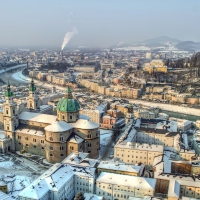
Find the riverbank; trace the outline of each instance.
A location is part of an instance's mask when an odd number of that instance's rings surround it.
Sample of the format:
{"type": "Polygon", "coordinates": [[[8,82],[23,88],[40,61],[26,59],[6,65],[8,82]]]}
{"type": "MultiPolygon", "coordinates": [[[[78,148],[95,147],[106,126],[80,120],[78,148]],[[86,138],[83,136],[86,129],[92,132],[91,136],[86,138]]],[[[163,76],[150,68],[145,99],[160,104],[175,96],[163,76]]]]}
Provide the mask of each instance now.
{"type": "Polygon", "coordinates": [[[200,109],[199,109],[184,107],[176,105],[167,104],[161,103],[150,102],[139,100],[126,99],[130,101],[130,103],[141,104],[146,106],[150,106],[159,108],[164,111],[169,111],[178,113],[183,114],[189,115],[196,116],[200,117],[200,109]]]}

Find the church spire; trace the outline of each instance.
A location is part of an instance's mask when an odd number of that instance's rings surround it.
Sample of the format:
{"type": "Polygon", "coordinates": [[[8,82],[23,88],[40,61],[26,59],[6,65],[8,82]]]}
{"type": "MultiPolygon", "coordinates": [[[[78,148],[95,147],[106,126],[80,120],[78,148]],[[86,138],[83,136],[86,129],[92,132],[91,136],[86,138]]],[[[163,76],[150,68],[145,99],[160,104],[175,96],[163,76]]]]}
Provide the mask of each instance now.
{"type": "Polygon", "coordinates": [[[29,91],[33,91],[32,92],[36,91],[36,86],[35,88],[33,77],[30,85],[29,90],[29,91]]]}
{"type": "Polygon", "coordinates": [[[65,95],[67,99],[73,99],[72,92],[69,86],[67,86],[66,91],[66,95],[65,95]]]}
{"type": "Polygon", "coordinates": [[[10,84],[8,80],[7,88],[7,92],[6,90],[5,95],[7,97],[12,97],[13,95],[13,93],[10,88],[10,84]]]}

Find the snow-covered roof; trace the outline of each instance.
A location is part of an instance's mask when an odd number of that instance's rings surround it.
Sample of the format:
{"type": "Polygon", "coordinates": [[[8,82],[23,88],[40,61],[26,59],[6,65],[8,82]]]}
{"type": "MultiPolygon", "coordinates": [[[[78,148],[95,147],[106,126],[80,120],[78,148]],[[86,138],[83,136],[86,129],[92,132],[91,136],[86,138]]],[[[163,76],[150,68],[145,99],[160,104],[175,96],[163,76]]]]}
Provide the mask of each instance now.
{"type": "Polygon", "coordinates": [[[43,114],[39,113],[27,112],[21,112],[19,115],[19,120],[27,120],[31,121],[44,123],[49,124],[51,124],[57,121],[56,120],[57,117],[53,115],[43,114]]]}
{"type": "Polygon", "coordinates": [[[128,165],[124,163],[113,162],[104,161],[100,162],[100,163],[97,168],[105,169],[109,169],[113,170],[122,171],[130,172],[139,173],[140,169],[141,171],[142,166],[134,165],[128,165]]]}
{"type": "Polygon", "coordinates": [[[126,148],[132,150],[130,149],[135,149],[147,151],[150,151],[163,153],[163,150],[165,148],[161,145],[157,145],[151,144],[153,145],[148,144],[144,144],[146,143],[142,144],[133,142],[129,142],[123,141],[124,142],[119,143],[114,146],[114,148],[126,148]]]}
{"type": "Polygon", "coordinates": [[[0,182],[0,186],[6,186],[7,185],[2,179],[0,182]]]}
{"type": "Polygon", "coordinates": [[[27,128],[20,128],[22,129],[18,128],[15,132],[18,132],[26,134],[35,135],[43,137],[45,137],[44,131],[40,130],[33,129],[27,128]]]}
{"type": "Polygon", "coordinates": [[[45,127],[46,132],[47,131],[54,132],[62,132],[70,130],[73,128],[70,124],[65,122],[66,121],[58,121],[54,122],[54,123],[50,125],[45,127]]]}
{"type": "Polygon", "coordinates": [[[67,182],[73,179],[74,175],[78,175],[85,176],[92,178],[96,177],[95,176],[95,168],[87,167],[79,167],[67,165],[65,165],[57,163],[58,164],[53,165],[52,167],[39,177],[30,184],[30,185],[20,192],[19,197],[23,197],[33,199],[42,199],[42,197],[51,191],[58,191],[67,184],[67,182]]]}
{"type": "Polygon", "coordinates": [[[87,129],[98,129],[99,128],[99,124],[86,120],[82,119],[77,120],[75,123],[71,123],[71,124],[74,128],[87,129]]]}
{"type": "Polygon", "coordinates": [[[69,139],[69,142],[76,143],[81,143],[85,140],[80,137],[76,135],[75,135],[73,136],[69,139]]]}
{"type": "Polygon", "coordinates": [[[84,200],[103,200],[104,199],[103,196],[99,196],[95,194],[88,193],[84,193],[84,200]]]}
{"type": "Polygon", "coordinates": [[[87,158],[89,154],[90,153],[86,153],[80,152],[76,153],[72,152],[69,156],[62,161],[63,164],[69,164],[74,166],[74,165],[78,166],[91,167],[95,167],[97,163],[97,160],[95,159],[91,159],[87,158]]]}
{"type": "Polygon", "coordinates": [[[156,180],[157,179],[150,178],[138,177],[126,175],[116,174],[112,173],[102,172],[99,177],[98,177],[96,181],[97,183],[100,182],[105,183],[118,185],[132,187],[136,188],[140,188],[148,190],[155,190],[156,180]]]}

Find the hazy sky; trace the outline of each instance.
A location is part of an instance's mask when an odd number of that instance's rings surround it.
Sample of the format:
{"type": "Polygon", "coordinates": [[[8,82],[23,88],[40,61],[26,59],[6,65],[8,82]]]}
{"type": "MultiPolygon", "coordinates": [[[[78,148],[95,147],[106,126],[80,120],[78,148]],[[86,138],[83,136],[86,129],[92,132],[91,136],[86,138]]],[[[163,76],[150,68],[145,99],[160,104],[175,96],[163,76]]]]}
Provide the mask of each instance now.
{"type": "Polygon", "coordinates": [[[200,41],[200,0],[113,0],[1,0],[0,5],[0,46],[6,45],[11,46],[27,46],[31,45],[38,46],[53,46],[57,47],[61,46],[65,33],[74,27],[78,30],[78,34],[67,45],[101,47],[107,47],[120,42],[131,43],[163,35],[183,40],[189,40],[200,41]]]}

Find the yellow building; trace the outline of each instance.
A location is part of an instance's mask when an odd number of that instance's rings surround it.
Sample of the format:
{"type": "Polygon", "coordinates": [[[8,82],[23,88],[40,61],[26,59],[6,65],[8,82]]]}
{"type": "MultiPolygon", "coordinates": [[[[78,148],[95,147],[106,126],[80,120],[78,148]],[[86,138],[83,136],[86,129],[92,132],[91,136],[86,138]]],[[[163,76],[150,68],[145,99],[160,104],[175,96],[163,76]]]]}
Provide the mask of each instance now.
{"type": "Polygon", "coordinates": [[[144,66],[144,71],[145,71],[151,74],[153,73],[164,72],[162,73],[167,73],[167,66],[165,66],[163,61],[158,59],[156,59],[152,60],[150,63],[146,63],[144,66]]]}
{"type": "Polygon", "coordinates": [[[105,200],[112,200],[116,199],[125,200],[129,199],[129,197],[136,197],[143,198],[146,196],[154,196],[155,192],[156,179],[151,178],[139,177],[125,175],[110,173],[102,172],[96,181],[96,194],[101,195],[103,195],[105,200]]]}
{"type": "Polygon", "coordinates": [[[2,193],[7,193],[7,185],[4,181],[0,181],[0,191],[4,192],[2,193]]]}
{"type": "Polygon", "coordinates": [[[160,155],[163,154],[163,149],[165,148],[161,145],[155,145],[143,144],[132,142],[128,142],[122,141],[124,142],[118,143],[116,144],[114,148],[114,158],[119,161],[124,162],[128,164],[132,164],[141,163],[148,166],[152,166],[154,158],[155,157],[160,155]]]}
{"type": "Polygon", "coordinates": [[[196,126],[199,130],[200,128],[200,120],[197,120],[195,123],[196,126]]]}
{"type": "Polygon", "coordinates": [[[139,110],[134,110],[134,118],[139,118],[142,119],[140,118],[147,119],[154,119],[155,117],[155,113],[149,111],[144,109],[137,109],[139,110]]]}

